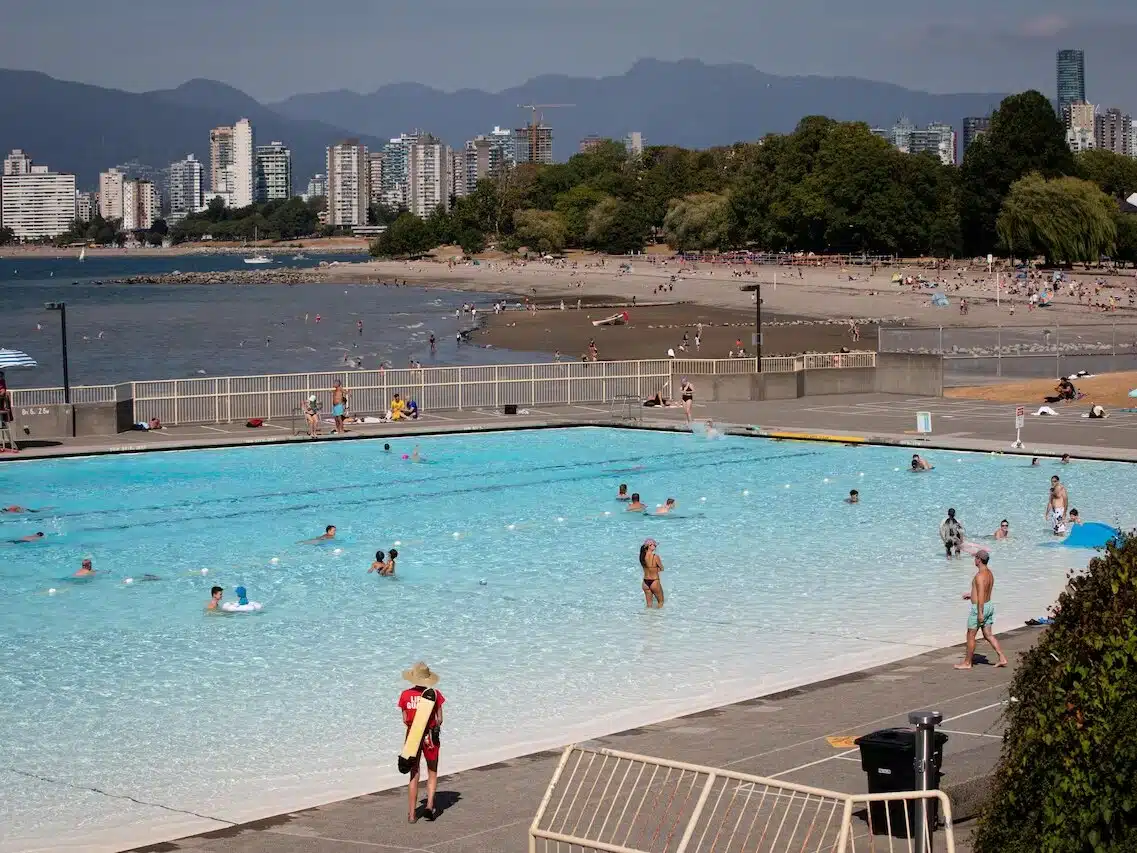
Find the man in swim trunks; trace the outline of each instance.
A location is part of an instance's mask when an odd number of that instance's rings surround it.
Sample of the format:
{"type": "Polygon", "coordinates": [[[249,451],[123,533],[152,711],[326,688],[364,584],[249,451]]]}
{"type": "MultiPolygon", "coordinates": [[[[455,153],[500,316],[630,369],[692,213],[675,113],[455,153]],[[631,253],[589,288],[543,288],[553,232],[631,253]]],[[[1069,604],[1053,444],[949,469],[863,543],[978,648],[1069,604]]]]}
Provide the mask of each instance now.
{"type": "MultiPolygon", "coordinates": [[[[426,804],[423,816],[430,821],[434,821],[438,814],[434,806],[440,750],[440,729],[443,722],[443,706],[446,698],[435,688],[435,704],[428,721],[424,738],[410,772],[408,791],[408,823],[416,823],[418,818],[418,791],[420,767],[420,758],[425,758],[428,772],[426,804]]],[[[413,685],[400,694],[397,704],[401,714],[402,721],[408,732],[413,723],[419,699],[426,688],[434,688],[440,679],[439,675],[431,670],[424,662],[418,662],[410,669],[402,673],[402,677],[413,685]]]]}
{"type": "Polygon", "coordinates": [[[84,558],[81,563],[81,567],[73,575],[73,577],[86,577],[94,575],[98,573],[93,569],[92,560],[89,558],[84,558]]]}
{"type": "Polygon", "coordinates": [[[661,515],[670,513],[675,508],[676,504],[675,499],[669,497],[663,506],[657,508],[655,512],[656,515],[661,515]]]}
{"type": "Polygon", "coordinates": [[[333,525],[328,525],[323,535],[308,540],[304,540],[297,544],[315,544],[334,539],[336,534],[336,527],[333,525]]]}
{"type": "Polygon", "coordinates": [[[947,517],[940,525],[940,535],[946,550],[946,556],[950,559],[954,555],[959,557],[964,537],[964,528],[962,524],[956,517],[955,508],[949,508],[947,517]]]}
{"type": "Polygon", "coordinates": [[[335,422],[335,431],[340,434],[344,434],[344,418],[346,414],[347,396],[341,382],[337,381],[333,384],[332,395],[332,412],[335,422]]]}
{"type": "Polygon", "coordinates": [[[1049,496],[1045,514],[1047,520],[1051,522],[1053,533],[1060,536],[1066,532],[1066,513],[1068,505],[1068,494],[1064,485],[1062,485],[1058,476],[1054,475],[1051,479],[1049,496]]]}
{"type": "Polygon", "coordinates": [[[993,537],[997,540],[1003,540],[1009,538],[1009,522],[1007,519],[1003,519],[1000,523],[999,527],[995,532],[993,537]]]}
{"type": "Polygon", "coordinates": [[[206,607],[206,612],[220,612],[220,606],[223,595],[223,588],[219,586],[213,586],[211,589],[211,598],[206,607]]]}
{"type": "Polygon", "coordinates": [[[42,531],[37,533],[15,539],[9,540],[12,544],[20,544],[37,542],[43,539],[45,535],[42,531]]]}
{"type": "Polygon", "coordinates": [[[995,608],[991,598],[994,586],[994,577],[988,566],[990,555],[986,550],[978,550],[974,556],[974,564],[977,570],[973,579],[970,592],[963,595],[963,599],[971,602],[967,626],[965,660],[953,667],[962,671],[971,668],[975,650],[977,633],[981,631],[983,636],[998,655],[998,667],[1006,666],[1008,662],[993,632],[993,626],[995,618],[995,608]]]}
{"type": "Polygon", "coordinates": [[[639,493],[633,493],[632,495],[626,511],[631,512],[643,512],[647,509],[646,505],[641,502],[639,493]]]}

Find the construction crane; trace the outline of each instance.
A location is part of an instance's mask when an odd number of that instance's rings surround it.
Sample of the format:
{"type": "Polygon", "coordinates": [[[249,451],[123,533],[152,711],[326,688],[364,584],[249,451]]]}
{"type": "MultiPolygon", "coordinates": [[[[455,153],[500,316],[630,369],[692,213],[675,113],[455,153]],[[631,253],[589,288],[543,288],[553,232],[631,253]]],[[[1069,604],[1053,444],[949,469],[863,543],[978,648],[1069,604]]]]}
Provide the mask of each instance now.
{"type": "Polygon", "coordinates": [[[537,163],[538,145],[538,133],[537,135],[538,121],[544,117],[539,117],[538,111],[548,108],[556,108],[575,107],[575,104],[523,104],[518,106],[519,109],[527,109],[531,110],[531,120],[529,126],[529,163],[537,163]]]}

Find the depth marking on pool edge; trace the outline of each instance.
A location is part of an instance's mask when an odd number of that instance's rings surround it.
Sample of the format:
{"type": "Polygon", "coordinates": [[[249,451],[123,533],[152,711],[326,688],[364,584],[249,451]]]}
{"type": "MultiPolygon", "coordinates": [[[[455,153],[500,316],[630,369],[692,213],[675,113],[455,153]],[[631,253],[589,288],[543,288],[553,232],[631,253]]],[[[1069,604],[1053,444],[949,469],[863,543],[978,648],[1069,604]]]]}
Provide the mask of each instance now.
{"type": "Polygon", "coordinates": [[[2,769],[13,774],[52,784],[61,785],[74,789],[91,792],[111,798],[125,800],[141,805],[192,816],[230,826],[238,826],[237,822],[159,803],[141,800],[128,794],[120,794],[109,792],[93,786],[82,785],[59,779],[44,776],[5,765],[2,769]]]}

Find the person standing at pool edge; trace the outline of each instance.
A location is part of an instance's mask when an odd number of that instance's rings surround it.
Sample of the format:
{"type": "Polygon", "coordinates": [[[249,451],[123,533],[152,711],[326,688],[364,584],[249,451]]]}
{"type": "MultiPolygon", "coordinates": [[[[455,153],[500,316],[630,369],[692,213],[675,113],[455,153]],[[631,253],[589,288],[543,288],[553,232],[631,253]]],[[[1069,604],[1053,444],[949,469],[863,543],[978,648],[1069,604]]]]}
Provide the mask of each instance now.
{"type": "MultiPolygon", "coordinates": [[[[418,792],[420,768],[420,758],[426,758],[428,776],[425,809],[423,816],[432,822],[437,816],[434,804],[437,783],[440,748],[440,729],[443,722],[443,706],[446,698],[435,688],[435,702],[418,755],[413,759],[408,786],[408,823],[415,823],[418,818],[418,792]]],[[[410,669],[402,672],[402,678],[414,685],[400,693],[397,705],[408,733],[413,722],[419,699],[426,688],[434,688],[440,679],[439,675],[431,670],[424,662],[418,662],[410,669]]]]}
{"type": "Polygon", "coordinates": [[[661,584],[660,575],[664,568],[656,550],[657,542],[650,538],[645,540],[640,550],[639,560],[643,573],[642,589],[645,596],[646,609],[652,609],[653,605],[660,609],[664,606],[664,592],[661,584]]]}
{"type": "Polygon", "coordinates": [[[346,414],[347,395],[340,381],[335,381],[332,390],[332,411],[335,423],[335,431],[339,434],[345,434],[344,423],[344,418],[346,414]]]}
{"type": "Polygon", "coordinates": [[[981,631],[983,636],[998,655],[998,667],[1007,666],[1008,662],[993,632],[993,626],[995,618],[995,608],[991,598],[994,586],[994,577],[988,566],[990,556],[987,550],[978,550],[974,556],[974,564],[977,569],[969,593],[963,595],[963,599],[971,602],[967,626],[965,660],[953,667],[963,671],[972,668],[977,633],[981,631]]]}
{"type": "Polygon", "coordinates": [[[694,387],[687,377],[683,377],[681,381],[681,398],[685,414],[686,421],[690,426],[692,419],[692,410],[694,391],[694,387]]]}

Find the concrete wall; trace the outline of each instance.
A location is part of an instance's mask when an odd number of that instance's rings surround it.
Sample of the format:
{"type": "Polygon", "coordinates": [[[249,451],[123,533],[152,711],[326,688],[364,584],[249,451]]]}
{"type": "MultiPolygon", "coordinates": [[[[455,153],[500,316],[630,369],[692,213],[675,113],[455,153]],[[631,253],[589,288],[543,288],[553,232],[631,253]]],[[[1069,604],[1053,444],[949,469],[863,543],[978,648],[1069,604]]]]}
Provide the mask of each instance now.
{"type": "Polygon", "coordinates": [[[924,396],[942,396],[943,391],[944,369],[943,357],[936,355],[929,355],[880,352],[876,358],[876,392],[883,393],[906,394],[924,396]]]}
{"type": "Polygon", "coordinates": [[[14,421],[12,425],[12,436],[18,442],[30,439],[67,437],[71,435],[72,409],[70,405],[59,404],[57,405],[47,405],[25,406],[14,408],[14,421]]]}
{"type": "Polygon", "coordinates": [[[122,400],[117,402],[76,404],[75,409],[75,424],[76,436],[97,436],[114,435],[132,429],[133,407],[133,400],[122,400]]]}
{"type": "Polygon", "coordinates": [[[857,394],[872,393],[877,390],[876,372],[875,368],[845,368],[841,369],[828,369],[806,370],[800,372],[802,390],[801,397],[841,394],[857,394]]]}

